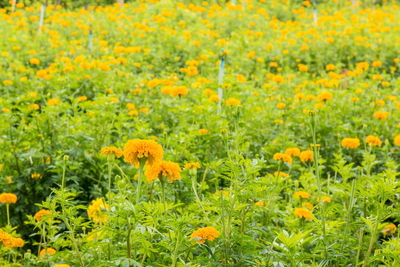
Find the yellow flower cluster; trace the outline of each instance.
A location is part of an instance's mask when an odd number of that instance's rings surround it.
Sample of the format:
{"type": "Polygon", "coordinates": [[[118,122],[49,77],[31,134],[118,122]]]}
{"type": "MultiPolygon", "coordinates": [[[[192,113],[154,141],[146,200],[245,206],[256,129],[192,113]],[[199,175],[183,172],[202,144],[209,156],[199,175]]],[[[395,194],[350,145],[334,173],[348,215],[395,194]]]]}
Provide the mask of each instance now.
{"type": "Polygon", "coordinates": [[[41,210],[37,212],[34,216],[35,220],[39,222],[43,219],[41,218],[45,216],[46,218],[46,215],[50,215],[52,214],[51,211],[43,209],[41,209],[41,210]]]}
{"type": "Polygon", "coordinates": [[[294,213],[295,216],[299,218],[303,218],[308,220],[311,221],[312,219],[312,212],[305,208],[295,208],[294,213]]]}

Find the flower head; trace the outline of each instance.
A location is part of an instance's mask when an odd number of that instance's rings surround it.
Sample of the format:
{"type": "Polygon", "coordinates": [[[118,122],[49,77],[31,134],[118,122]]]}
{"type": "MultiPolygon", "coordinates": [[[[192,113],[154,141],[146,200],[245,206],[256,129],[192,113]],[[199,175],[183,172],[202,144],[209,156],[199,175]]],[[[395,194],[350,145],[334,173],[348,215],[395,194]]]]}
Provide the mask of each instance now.
{"type": "Polygon", "coordinates": [[[292,148],[288,148],[285,150],[285,154],[286,154],[290,156],[294,156],[299,157],[301,152],[300,153],[300,149],[295,147],[290,147],[292,148]]]}
{"type": "Polygon", "coordinates": [[[104,155],[114,155],[118,158],[120,158],[123,154],[122,150],[119,148],[114,147],[116,146],[111,146],[109,147],[105,147],[101,149],[101,153],[104,155]]]}
{"type": "Polygon", "coordinates": [[[322,102],[326,102],[332,99],[332,93],[328,92],[324,92],[318,95],[318,101],[322,102]]]}
{"type": "Polygon", "coordinates": [[[376,146],[380,147],[382,145],[382,141],[376,136],[372,136],[370,135],[366,137],[365,142],[371,146],[376,146]]]}
{"type": "Polygon", "coordinates": [[[180,173],[181,171],[179,164],[169,161],[162,161],[161,163],[152,165],[147,168],[145,174],[149,182],[153,180],[159,179],[163,181],[165,181],[168,177],[168,182],[172,184],[173,180],[177,180],[181,179],[180,173]]]}
{"type": "Polygon", "coordinates": [[[0,203],[7,204],[9,204],[16,203],[17,199],[17,196],[15,194],[11,193],[4,193],[0,194],[0,203]]]}
{"type": "Polygon", "coordinates": [[[241,106],[241,101],[235,98],[230,98],[226,100],[226,106],[241,106]]]}
{"type": "Polygon", "coordinates": [[[200,163],[198,162],[188,162],[190,163],[186,163],[184,166],[185,169],[199,169],[200,167],[200,163]]]}
{"type": "Polygon", "coordinates": [[[44,216],[52,214],[51,211],[43,209],[39,211],[34,215],[34,218],[39,222],[41,221],[43,216],[44,216]]]}
{"type": "Polygon", "coordinates": [[[357,138],[343,138],[341,142],[341,145],[346,148],[350,149],[354,149],[360,146],[360,140],[357,138]]]}
{"type": "Polygon", "coordinates": [[[391,223],[387,225],[386,225],[384,229],[382,231],[383,234],[386,235],[394,234],[395,233],[397,228],[395,224],[391,223]]]}
{"type": "Polygon", "coordinates": [[[305,208],[295,208],[294,213],[295,216],[299,218],[303,218],[308,220],[311,221],[312,219],[312,212],[305,208]]]}
{"type": "Polygon", "coordinates": [[[163,157],[163,151],[162,146],[153,140],[132,139],[127,142],[124,146],[123,150],[124,160],[137,167],[139,167],[139,160],[145,159],[148,164],[152,165],[156,163],[161,161],[163,157]]]}
{"type": "Polygon", "coordinates": [[[288,155],[283,153],[276,153],[275,155],[274,153],[273,159],[278,161],[280,160],[284,162],[286,162],[290,164],[292,163],[292,159],[291,156],[288,155]]]}
{"type": "Polygon", "coordinates": [[[89,219],[93,220],[93,222],[97,223],[102,224],[108,219],[107,214],[105,211],[107,211],[109,208],[108,204],[104,202],[102,198],[98,198],[98,199],[92,201],[91,205],[89,205],[87,211],[89,219]]]}
{"type": "Polygon", "coordinates": [[[313,152],[310,150],[305,150],[300,153],[300,160],[305,163],[306,162],[312,162],[314,161],[313,156],[313,152]]]}
{"type": "Polygon", "coordinates": [[[46,249],[42,249],[39,255],[41,256],[39,257],[42,257],[48,255],[54,255],[56,252],[56,250],[52,248],[48,248],[46,249]]]}
{"type": "Polygon", "coordinates": [[[398,136],[395,136],[394,140],[394,144],[397,146],[400,146],[400,135],[396,135],[398,136]]]}
{"type": "Polygon", "coordinates": [[[294,197],[298,198],[307,199],[310,197],[310,193],[302,191],[298,191],[294,193],[294,197]]]}
{"type": "Polygon", "coordinates": [[[204,243],[208,240],[212,241],[219,236],[220,232],[215,228],[211,226],[206,227],[200,228],[194,231],[191,236],[191,239],[198,239],[197,242],[198,243],[204,243]]]}

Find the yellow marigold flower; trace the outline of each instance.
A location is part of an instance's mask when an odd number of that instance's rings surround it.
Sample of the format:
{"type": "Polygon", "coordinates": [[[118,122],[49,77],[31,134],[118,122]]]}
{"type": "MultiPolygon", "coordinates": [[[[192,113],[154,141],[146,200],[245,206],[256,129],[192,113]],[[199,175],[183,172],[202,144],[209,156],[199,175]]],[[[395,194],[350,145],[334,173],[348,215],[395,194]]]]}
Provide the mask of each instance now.
{"type": "Polygon", "coordinates": [[[82,102],[87,101],[87,97],[85,96],[81,96],[77,98],[77,100],[78,102],[82,102]]]}
{"type": "Polygon", "coordinates": [[[386,235],[393,235],[396,231],[397,228],[395,224],[391,223],[387,225],[386,225],[384,229],[382,231],[383,234],[386,235]]]}
{"type": "Polygon", "coordinates": [[[4,193],[0,194],[0,203],[7,204],[11,204],[16,203],[17,199],[17,196],[15,194],[11,193],[4,193]]]}
{"type": "Polygon", "coordinates": [[[313,210],[314,207],[311,203],[307,202],[303,202],[302,205],[302,207],[304,207],[310,210],[313,210]]]}
{"type": "Polygon", "coordinates": [[[376,111],[374,114],[374,118],[383,120],[386,119],[387,119],[387,118],[390,114],[389,112],[381,111],[376,111]]]}
{"type": "Polygon", "coordinates": [[[10,80],[4,80],[3,83],[5,85],[11,85],[14,83],[10,80]]]}
{"type": "Polygon", "coordinates": [[[161,163],[157,164],[155,164],[147,168],[145,173],[146,177],[149,182],[153,180],[159,179],[164,182],[168,177],[168,182],[171,183],[175,180],[177,180],[181,179],[180,173],[181,169],[178,164],[170,161],[162,161],[161,163]]]}
{"type": "Polygon", "coordinates": [[[200,228],[199,228],[192,233],[191,237],[192,241],[193,239],[197,239],[196,242],[199,243],[205,243],[207,240],[212,241],[219,236],[220,232],[215,228],[211,226],[206,227],[200,228]]]}
{"type": "Polygon", "coordinates": [[[328,92],[324,92],[320,94],[319,94],[317,98],[318,98],[318,101],[322,102],[326,102],[332,99],[332,93],[328,92]]]}
{"type": "Polygon", "coordinates": [[[60,100],[57,98],[53,98],[55,99],[49,99],[47,103],[48,106],[56,106],[60,105],[60,100]]]}
{"type": "Polygon", "coordinates": [[[313,162],[314,161],[313,156],[313,152],[310,150],[305,150],[300,153],[300,160],[305,163],[306,162],[311,161],[309,162],[313,162]]]}
{"type": "MultiPolygon", "coordinates": [[[[331,203],[329,202],[331,202],[331,198],[328,196],[322,196],[321,198],[321,202],[331,203]]],[[[317,198],[317,202],[319,202],[319,198],[317,198]]]]}
{"type": "Polygon", "coordinates": [[[116,146],[109,146],[111,147],[106,147],[101,149],[101,154],[106,155],[114,155],[118,158],[120,158],[123,154],[122,150],[119,148],[114,147],[116,146]]]}
{"type": "Polygon", "coordinates": [[[129,163],[139,168],[139,160],[143,160],[147,163],[151,165],[161,161],[163,157],[163,151],[162,146],[153,140],[132,139],[127,142],[124,146],[123,150],[124,160],[129,163]]]}
{"type": "Polygon", "coordinates": [[[305,208],[295,208],[294,213],[295,216],[299,218],[303,218],[308,220],[311,221],[312,219],[312,212],[305,208]]]}
{"type": "Polygon", "coordinates": [[[184,166],[185,169],[199,169],[200,167],[200,163],[198,162],[188,162],[190,163],[186,163],[184,166]]]}
{"type": "Polygon", "coordinates": [[[36,58],[31,58],[29,62],[31,63],[29,64],[35,65],[39,65],[40,64],[40,60],[36,58]]]}
{"type": "Polygon", "coordinates": [[[230,98],[226,100],[226,106],[239,106],[241,105],[241,101],[235,98],[230,98]]]}
{"type": "Polygon", "coordinates": [[[374,102],[374,106],[384,106],[385,104],[384,100],[377,100],[374,102]]]}
{"type": "Polygon", "coordinates": [[[256,204],[254,205],[259,206],[266,206],[264,202],[265,201],[258,201],[254,203],[256,204]]]}
{"type": "Polygon", "coordinates": [[[209,101],[212,102],[217,102],[221,99],[220,98],[216,93],[215,95],[211,95],[209,98],[209,101]]]}
{"type": "Polygon", "coordinates": [[[136,108],[135,109],[135,104],[131,103],[127,103],[126,106],[127,109],[130,110],[135,110],[136,108]]]}
{"type": "Polygon", "coordinates": [[[41,107],[37,104],[33,104],[29,106],[28,109],[32,111],[33,110],[39,110],[40,108],[41,107]]]}
{"type": "Polygon", "coordinates": [[[48,248],[46,249],[42,249],[39,255],[41,256],[39,257],[42,257],[48,255],[54,255],[56,252],[56,250],[52,248],[48,248]]]}
{"type": "Polygon", "coordinates": [[[286,105],[285,103],[281,102],[279,103],[278,103],[276,107],[279,109],[283,109],[286,105]]]}
{"type": "Polygon", "coordinates": [[[299,71],[306,72],[308,71],[308,66],[307,66],[303,64],[298,64],[298,67],[299,71]]]}
{"type": "Polygon", "coordinates": [[[186,86],[173,86],[172,88],[171,86],[170,95],[173,96],[184,96],[188,94],[188,90],[186,86]]]}
{"type": "Polygon", "coordinates": [[[204,135],[209,134],[209,130],[205,129],[199,129],[198,132],[200,135],[204,135]]]}
{"type": "Polygon", "coordinates": [[[34,179],[41,179],[42,177],[42,175],[37,173],[33,173],[32,175],[31,173],[31,178],[34,179]]]}
{"type": "Polygon", "coordinates": [[[35,220],[39,222],[42,220],[42,217],[46,217],[46,215],[50,215],[52,214],[51,211],[43,209],[39,211],[34,215],[35,220]]]}
{"type": "Polygon", "coordinates": [[[90,219],[94,222],[99,224],[103,224],[107,219],[108,221],[108,217],[106,212],[109,208],[108,204],[104,202],[102,198],[98,198],[98,199],[92,201],[91,205],[88,206],[87,212],[89,219],[90,219]]]}
{"type": "Polygon", "coordinates": [[[333,70],[335,69],[335,65],[331,64],[329,64],[324,68],[328,71],[333,70]]]}
{"type": "Polygon", "coordinates": [[[307,199],[310,197],[310,193],[302,191],[298,191],[294,193],[294,197],[298,198],[307,199]]]}
{"type": "Polygon", "coordinates": [[[400,135],[396,135],[398,136],[395,136],[394,140],[394,144],[397,146],[400,146],[400,135]]]}
{"type": "Polygon", "coordinates": [[[346,148],[350,149],[354,149],[360,146],[360,140],[357,138],[343,138],[341,142],[341,145],[346,148]]]}
{"type": "Polygon", "coordinates": [[[22,238],[15,238],[10,235],[7,236],[9,237],[3,240],[3,245],[8,248],[22,247],[24,246],[24,242],[22,238]]]}
{"type": "MultiPolygon", "coordinates": [[[[288,174],[284,172],[280,171],[279,173],[279,177],[283,177],[284,178],[289,177],[289,174],[288,174]]],[[[278,173],[276,170],[274,173],[275,178],[277,175],[278,177],[278,173]]]]}
{"type": "Polygon", "coordinates": [[[289,148],[288,147],[285,151],[285,155],[286,154],[290,156],[294,156],[299,157],[301,153],[299,148],[293,147],[289,148]]]}
{"type": "Polygon", "coordinates": [[[109,99],[111,103],[118,103],[119,101],[120,100],[116,97],[110,97],[109,99]]]}
{"type": "Polygon", "coordinates": [[[249,57],[247,58],[251,58],[251,59],[255,57],[256,54],[255,51],[250,51],[247,56],[249,57]]]}
{"type": "Polygon", "coordinates": [[[366,137],[365,142],[371,146],[376,146],[380,147],[382,145],[382,141],[376,136],[372,136],[370,135],[366,137]]]}
{"type": "Polygon", "coordinates": [[[283,153],[275,153],[273,157],[273,159],[278,161],[280,160],[284,162],[286,162],[290,164],[292,163],[292,159],[291,156],[288,155],[283,153]]]}
{"type": "Polygon", "coordinates": [[[236,78],[238,82],[246,82],[247,80],[247,79],[244,75],[240,74],[238,74],[236,78]]]}

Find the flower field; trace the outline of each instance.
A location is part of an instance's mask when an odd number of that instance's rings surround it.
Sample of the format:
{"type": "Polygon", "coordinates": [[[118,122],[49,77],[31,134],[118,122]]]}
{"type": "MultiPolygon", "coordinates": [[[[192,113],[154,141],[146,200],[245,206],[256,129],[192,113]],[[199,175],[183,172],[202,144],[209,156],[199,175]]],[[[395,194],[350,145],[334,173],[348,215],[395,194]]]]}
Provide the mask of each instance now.
{"type": "Polygon", "coordinates": [[[400,4],[395,1],[291,0],[194,1],[144,0],[109,5],[97,1],[78,7],[58,1],[58,5],[42,5],[39,1],[9,1],[0,12],[0,266],[158,266],[400,266],[399,206],[400,116],[400,4]]]}

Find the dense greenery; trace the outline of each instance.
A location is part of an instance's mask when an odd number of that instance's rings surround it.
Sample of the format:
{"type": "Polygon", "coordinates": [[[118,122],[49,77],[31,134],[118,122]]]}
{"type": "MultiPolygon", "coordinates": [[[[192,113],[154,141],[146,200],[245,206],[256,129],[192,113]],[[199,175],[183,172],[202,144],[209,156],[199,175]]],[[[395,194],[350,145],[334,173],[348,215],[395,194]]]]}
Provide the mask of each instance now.
{"type": "Polygon", "coordinates": [[[319,1],[315,2],[258,0],[242,2],[208,1],[143,1],[127,1],[123,6],[104,1],[65,1],[47,7],[43,26],[39,27],[41,3],[18,1],[14,13],[7,2],[0,11],[0,175],[1,192],[0,197],[0,264],[6,266],[163,266],[371,266],[400,264],[399,205],[400,123],[399,75],[400,71],[398,5],[394,2],[319,1]]]}

